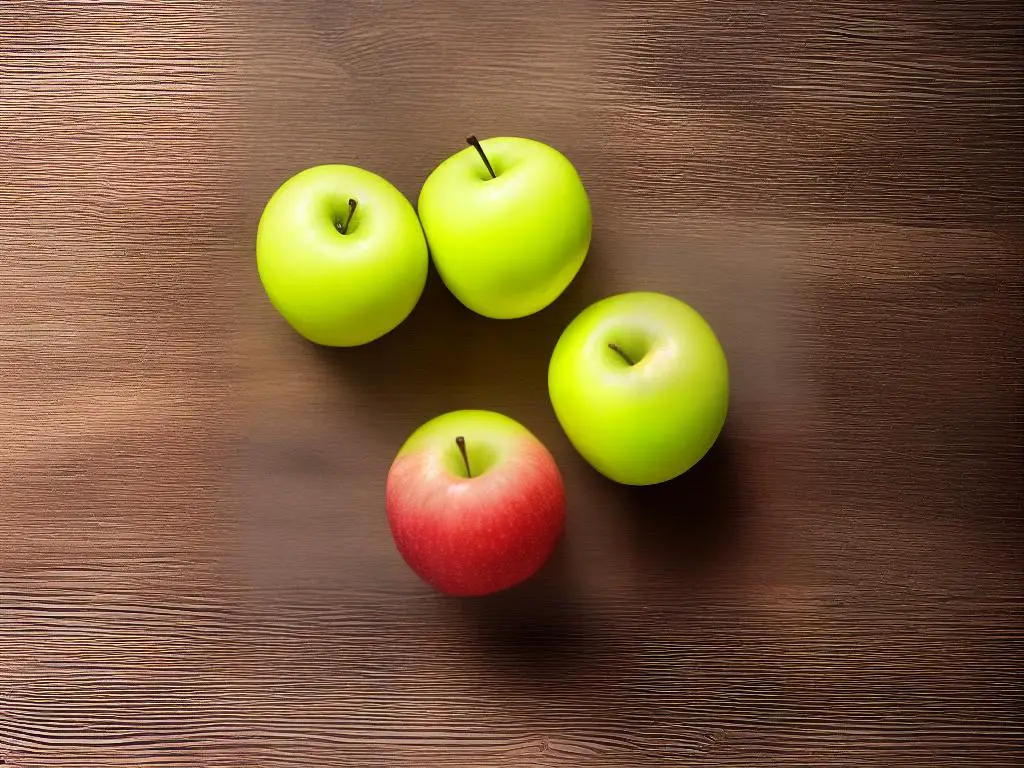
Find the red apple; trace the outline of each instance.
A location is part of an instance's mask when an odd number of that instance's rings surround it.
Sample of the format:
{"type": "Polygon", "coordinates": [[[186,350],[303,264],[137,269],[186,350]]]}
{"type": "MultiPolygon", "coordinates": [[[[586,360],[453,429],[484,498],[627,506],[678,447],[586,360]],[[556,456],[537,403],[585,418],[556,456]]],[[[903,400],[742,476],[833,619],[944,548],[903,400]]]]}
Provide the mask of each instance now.
{"type": "Polygon", "coordinates": [[[387,516],[398,550],[409,566],[425,581],[446,595],[477,596],[500,591],[522,582],[538,571],[553,551],[564,527],[565,496],[562,476],[550,452],[531,432],[514,420],[492,411],[462,410],[438,416],[417,429],[400,449],[389,471],[386,488],[387,516]]]}

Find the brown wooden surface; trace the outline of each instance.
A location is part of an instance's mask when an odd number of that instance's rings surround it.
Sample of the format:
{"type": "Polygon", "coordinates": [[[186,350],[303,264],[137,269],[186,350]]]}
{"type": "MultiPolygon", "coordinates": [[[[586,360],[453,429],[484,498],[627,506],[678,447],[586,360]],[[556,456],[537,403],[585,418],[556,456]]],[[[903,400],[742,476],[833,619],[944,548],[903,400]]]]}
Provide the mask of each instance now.
{"type": "Polygon", "coordinates": [[[1015,2],[501,2],[74,3],[0,2],[0,765],[33,768],[152,766],[315,767],[1012,766],[1020,757],[1021,520],[1022,11],[1015,2]],[[533,136],[563,149],[579,167],[595,207],[595,242],[585,269],[561,301],[519,322],[490,322],[463,310],[432,275],[423,303],[398,331],[365,349],[331,352],[305,345],[269,308],[255,274],[253,239],[262,203],[286,176],[318,162],[352,162],[383,174],[414,199],[427,172],[472,134],[533,136]],[[718,329],[734,369],[733,411],[720,445],[682,481],[634,492],[602,480],[571,451],[545,399],[546,359],[563,325],[593,299],[638,287],[668,291],[694,304],[718,329]],[[567,538],[548,569],[525,587],[487,600],[446,601],[422,586],[396,555],[383,516],[384,473],[403,438],[426,418],[455,407],[493,407],[521,420],[545,440],[564,468],[570,502],[567,538]]]}

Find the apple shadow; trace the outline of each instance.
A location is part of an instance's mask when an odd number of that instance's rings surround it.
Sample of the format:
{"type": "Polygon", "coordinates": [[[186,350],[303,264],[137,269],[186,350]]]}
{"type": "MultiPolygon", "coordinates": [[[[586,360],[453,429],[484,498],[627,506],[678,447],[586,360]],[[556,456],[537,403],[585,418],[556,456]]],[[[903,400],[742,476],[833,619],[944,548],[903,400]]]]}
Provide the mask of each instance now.
{"type": "Polygon", "coordinates": [[[351,392],[372,412],[388,414],[399,440],[430,418],[451,410],[474,408],[503,411],[532,430],[540,426],[539,437],[552,434],[554,419],[547,397],[547,368],[554,346],[565,327],[584,308],[606,294],[599,243],[595,243],[579,274],[556,301],[536,314],[514,320],[494,320],[477,314],[462,305],[448,290],[431,263],[424,293],[410,316],[394,330],[371,343],[359,347],[335,348],[312,345],[311,358],[330,368],[330,375],[351,392]],[[398,434],[398,423],[406,434],[398,434]]]}
{"type": "Polygon", "coordinates": [[[566,681],[584,671],[593,655],[591,651],[598,645],[599,625],[573,587],[568,554],[568,542],[564,536],[545,566],[531,578],[512,588],[487,596],[452,600],[451,609],[463,623],[476,648],[480,649],[488,668],[524,684],[542,683],[555,679],[566,681]]]}
{"type": "Polygon", "coordinates": [[[737,562],[739,553],[737,545],[743,525],[742,473],[738,467],[737,450],[726,429],[705,457],[683,475],[664,483],[648,486],[628,486],[610,483],[618,521],[633,551],[633,560],[647,570],[656,570],[658,575],[674,577],[689,582],[697,582],[727,570],[737,562]]]}

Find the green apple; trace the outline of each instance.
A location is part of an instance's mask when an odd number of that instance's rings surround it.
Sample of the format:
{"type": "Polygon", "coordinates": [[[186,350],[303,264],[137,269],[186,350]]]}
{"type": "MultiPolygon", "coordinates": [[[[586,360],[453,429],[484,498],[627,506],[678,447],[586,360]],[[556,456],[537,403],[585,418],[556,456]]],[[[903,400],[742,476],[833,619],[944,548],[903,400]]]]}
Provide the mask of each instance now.
{"type": "Polygon", "coordinates": [[[479,143],[471,136],[468,147],[442,162],[428,177],[419,195],[418,210],[434,262],[447,288],[468,308],[487,317],[502,319],[524,317],[545,308],[563,292],[581,268],[590,244],[592,224],[590,202],[576,169],[564,155],[544,143],[524,138],[492,138],[479,143]]]}
{"type": "Polygon", "coordinates": [[[616,482],[632,485],[648,485],[667,481],[685,472],[707,454],[723,427],[728,409],[729,375],[725,353],[710,326],[693,308],[673,297],[653,292],[633,292],[606,298],[588,307],[570,323],[556,344],[549,366],[549,393],[556,416],[574,447],[595,469],[616,482]]]}
{"type": "Polygon", "coordinates": [[[414,209],[402,193],[383,178],[364,169],[343,165],[322,165],[303,170],[283,183],[267,202],[259,223],[256,246],[259,277],[272,304],[299,334],[318,345],[345,347],[366,344],[393,330],[410,314],[424,290],[429,258],[425,239],[414,209]]]}

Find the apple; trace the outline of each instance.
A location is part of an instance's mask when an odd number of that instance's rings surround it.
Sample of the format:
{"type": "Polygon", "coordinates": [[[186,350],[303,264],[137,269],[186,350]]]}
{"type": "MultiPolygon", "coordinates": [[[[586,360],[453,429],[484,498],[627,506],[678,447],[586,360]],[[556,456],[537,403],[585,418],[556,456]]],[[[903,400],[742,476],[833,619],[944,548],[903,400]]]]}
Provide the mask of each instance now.
{"type": "Polygon", "coordinates": [[[727,415],[729,395],[729,373],[725,353],[711,327],[692,307],[674,297],[654,292],[631,292],[603,299],[589,306],[568,325],[556,344],[549,365],[548,383],[550,397],[557,419],[574,447],[597,471],[617,482],[630,485],[648,485],[667,481],[684,473],[703,457],[719,436],[727,415]]]}
{"type": "Polygon", "coordinates": [[[470,136],[470,146],[445,160],[428,176],[419,195],[418,211],[434,262],[445,285],[468,308],[489,318],[506,319],[531,315],[552,303],[569,285],[582,266],[590,244],[592,224],[589,199],[576,169],[564,155],[544,143],[524,138],[500,137],[479,142],[470,136]]]}
{"type": "Polygon", "coordinates": [[[320,345],[346,347],[366,344],[393,330],[410,314],[424,290],[429,258],[425,239],[414,208],[402,193],[383,178],[367,170],[347,165],[323,165],[305,169],[285,181],[274,193],[264,208],[258,227],[256,249],[259,277],[273,306],[301,336],[320,345]]]}
{"type": "Polygon", "coordinates": [[[402,446],[390,468],[386,484],[386,507],[390,528],[400,554],[416,574],[440,592],[455,596],[480,596],[506,589],[530,577],[543,565],[555,547],[564,526],[565,497],[562,476],[551,454],[529,430],[510,418],[492,411],[462,410],[440,415],[418,428],[402,446]]]}

